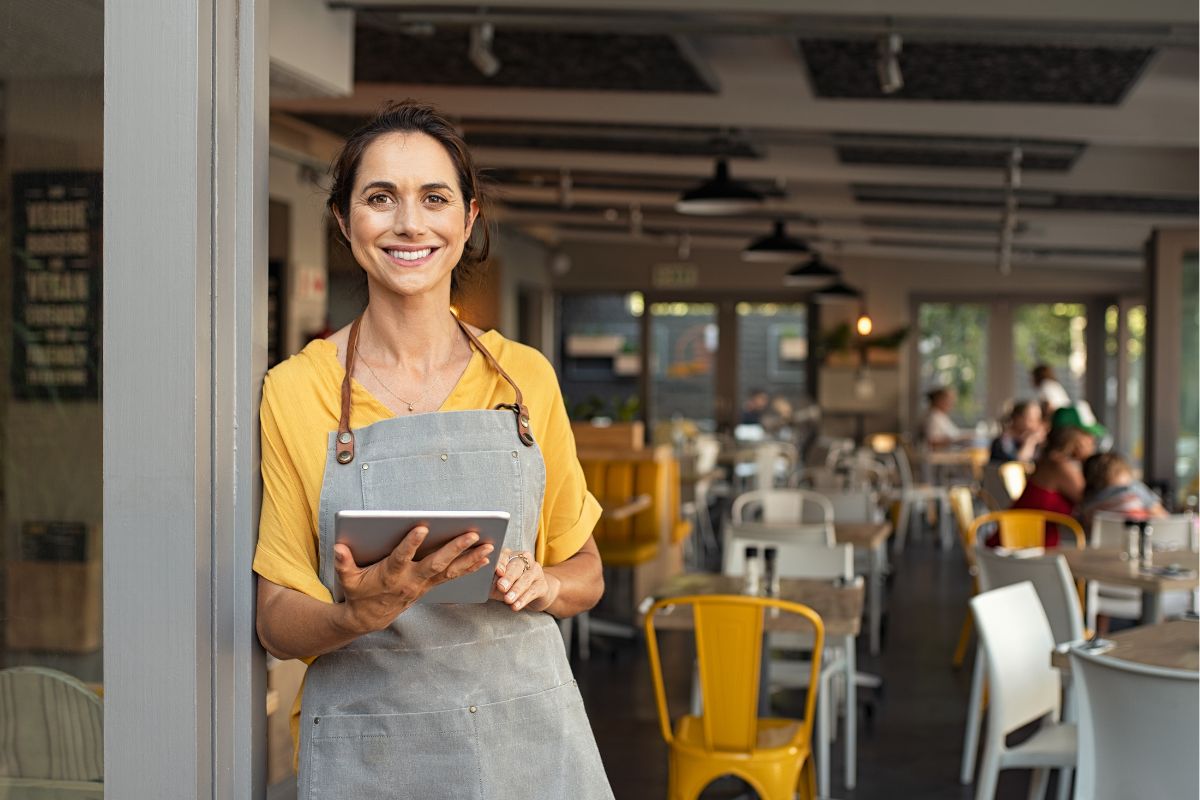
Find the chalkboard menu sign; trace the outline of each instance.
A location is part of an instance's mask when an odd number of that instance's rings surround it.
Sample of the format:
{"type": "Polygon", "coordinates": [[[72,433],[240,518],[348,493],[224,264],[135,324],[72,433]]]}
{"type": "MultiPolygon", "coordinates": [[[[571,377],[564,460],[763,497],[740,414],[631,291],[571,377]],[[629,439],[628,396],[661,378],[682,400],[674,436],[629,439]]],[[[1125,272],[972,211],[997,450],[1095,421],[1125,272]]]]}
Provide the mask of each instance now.
{"type": "Polygon", "coordinates": [[[101,172],[30,172],[13,174],[13,349],[12,372],[13,394],[19,399],[96,399],[99,395],[100,352],[102,181],[101,172]]]}

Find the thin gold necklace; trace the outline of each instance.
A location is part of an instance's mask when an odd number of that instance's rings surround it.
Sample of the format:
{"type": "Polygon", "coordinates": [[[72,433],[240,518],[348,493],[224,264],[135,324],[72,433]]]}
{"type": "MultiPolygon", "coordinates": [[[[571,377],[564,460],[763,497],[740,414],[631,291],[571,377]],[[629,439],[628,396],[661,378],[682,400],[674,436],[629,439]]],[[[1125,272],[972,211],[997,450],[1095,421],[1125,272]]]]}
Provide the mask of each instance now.
{"type": "Polygon", "coordinates": [[[429,393],[436,385],[440,385],[440,379],[434,384],[427,385],[424,391],[413,401],[406,400],[397,394],[381,379],[361,352],[356,342],[354,348],[360,359],[367,368],[370,373],[384,390],[395,399],[399,401],[407,407],[408,412],[413,413],[414,409],[429,393]]]}

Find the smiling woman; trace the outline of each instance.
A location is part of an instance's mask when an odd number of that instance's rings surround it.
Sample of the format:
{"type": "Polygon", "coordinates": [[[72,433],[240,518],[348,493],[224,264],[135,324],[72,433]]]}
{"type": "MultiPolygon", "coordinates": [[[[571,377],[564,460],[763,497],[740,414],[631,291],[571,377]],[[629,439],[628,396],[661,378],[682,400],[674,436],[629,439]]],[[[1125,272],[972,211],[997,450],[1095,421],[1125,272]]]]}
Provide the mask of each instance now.
{"type": "Polygon", "coordinates": [[[302,796],[508,798],[612,798],[611,792],[554,618],[574,615],[595,605],[604,587],[592,531],[601,510],[586,489],[554,369],[539,352],[461,321],[449,310],[452,291],[461,272],[484,262],[490,244],[475,169],[461,139],[446,120],[429,107],[408,102],[395,105],[351,135],[335,165],[329,207],[367,280],[370,302],[356,321],[271,370],[264,384],[261,416],[263,497],[257,552],[259,638],[276,657],[311,659],[300,707],[293,710],[302,796]],[[429,589],[486,567],[492,548],[467,531],[422,559],[414,557],[428,530],[415,526],[385,560],[363,565],[334,536],[337,511],[364,508],[387,511],[507,512],[510,519],[488,603],[448,605],[420,602],[429,589]],[[331,602],[336,581],[346,600],[331,602]],[[521,781],[511,781],[515,753],[521,781]]]}

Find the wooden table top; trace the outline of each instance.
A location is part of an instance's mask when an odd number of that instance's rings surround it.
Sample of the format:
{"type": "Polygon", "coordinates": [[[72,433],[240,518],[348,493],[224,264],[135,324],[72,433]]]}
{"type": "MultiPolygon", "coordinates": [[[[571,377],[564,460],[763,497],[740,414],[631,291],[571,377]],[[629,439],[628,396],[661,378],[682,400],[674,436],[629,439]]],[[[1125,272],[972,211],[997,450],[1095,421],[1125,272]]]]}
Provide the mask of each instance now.
{"type": "Polygon", "coordinates": [[[948,449],[927,451],[920,454],[921,461],[928,464],[938,466],[963,466],[973,464],[978,457],[975,453],[973,448],[965,449],[948,449]]]}
{"type": "MultiPolygon", "coordinates": [[[[1104,652],[1105,656],[1144,665],[1194,671],[1200,671],[1200,625],[1194,620],[1176,620],[1153,625],[1141,626],[1120,631],[1105,638],[1113,642],[1115,646],[1104,652]]],[[[1070,660],[1067,653],[1056,650],[1052,656],[1052,664],[1062,669],[1070,670],[1070,660]]]]}
{"type": "Polygon", "coordinates": [[[626,519],[650,507],[652,503],[652,497],[648,494],[642,494],[627,501],[614,503],[612,502],[602,503],[602,518],[609,520],[617,521],[626,519]]]}
{"type": "MultiPolygon", "coordinates": [[[[894,532],[890,521],[883,522],[834,523],[835,539],[838,544],[851,544],[855,549],[870,550],[884,543],[894,532]]],[[[754,538],[777,539],[785,542],[788,533],[799,528],[812,530],[820,527],[821,523],[776,523],[751,522],[738,523],[733,526],[735,532],[754,538]]]]}
{"type": "MultiPolygon", "coordinates": [[[[827,636],[857,636],[860,630],[864,599],[864,589],[861,581],[839,587],[828,581],[782,578],[780,582],[781,599],[809,606],[822,618],[827,636]]],[[[686,595],[730,594],[740,596],[743,583],[741,576],[726,576],[709,573],[685,573],[677,575],[655,589],[653,600],[686,595]]],[[[691,629],[693,625],[691,609],[676,606],[670,613],[660,610],[654,622],[658,629],[691,629]]],[[[792,614],[782,613],[777,617],[767,617],[766,628],[771,631],[811,631],[808,622],[792,614]]]]}
{"type": "Polygon", "coordinates": [[[1065,548],[1057,551],[1065,557],[1074,577],[1079,580],[1092,580],[1135,587],[1146,591],[1157,592],[1194,589],[1200,586],[1200,579],[1197,574],[1200,562],[1196,553],[1188,551],[1158,551],[1153,554],[1153,562],[1155,566],[1177,565],[1192,572],[1188,576],[1167,576],[1144,573],[1139,569],[1135,558],[1130,560],[1124,550],[1100,548],[1073,549],[1065,548]]]}

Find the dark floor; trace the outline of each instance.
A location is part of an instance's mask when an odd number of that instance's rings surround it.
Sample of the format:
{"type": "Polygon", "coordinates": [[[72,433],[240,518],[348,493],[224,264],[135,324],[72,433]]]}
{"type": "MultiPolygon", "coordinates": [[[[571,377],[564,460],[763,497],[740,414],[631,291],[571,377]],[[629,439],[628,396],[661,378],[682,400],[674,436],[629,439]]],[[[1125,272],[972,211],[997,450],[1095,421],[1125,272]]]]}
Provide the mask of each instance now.
{"type": "MultiPolygon", "coordinates": [[[[883,652],[875,659],[865,653],[865,637],[860,637],[859,668],[885,677],[883,693],[860,690],[860,731],[857,786],[853,791],[844,788],[841,741],[833,744],[832,797],[847,800],[914,798],[966,800],[974,797],[974,786],[962,786],[958,780],[971,670],[970,660],[960,671],[952,669],[951,658],[968,601],[969,583],[960,550],[941,552],[928,534],[892,560],[883,652]]],[[[644,644],[606,640],[595,644],[590,662],[576,664],[576,672],[617,800],[666,798],[667,752],[660,735],[644,644]]],[[[692,655],[689,637],[675,632],[660,639],[673,714],[686,709],[692,655]]],[[[1027,796],[1029,772],[1019,770],[1002,771],[996,800],[1027,796]]],[[[704,793],[706,799],[753,793],[726,779],[704,793]]]]}

